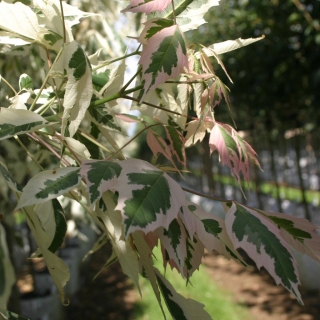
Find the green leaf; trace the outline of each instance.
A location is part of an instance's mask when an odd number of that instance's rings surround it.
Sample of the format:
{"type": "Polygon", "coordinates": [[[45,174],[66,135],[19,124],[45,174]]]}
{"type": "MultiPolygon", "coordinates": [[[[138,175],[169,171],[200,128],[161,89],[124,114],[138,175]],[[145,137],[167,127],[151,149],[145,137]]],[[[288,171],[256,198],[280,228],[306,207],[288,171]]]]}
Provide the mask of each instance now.
{"type": "Polygon", "coordinates": [[[99,91],[107,84],[110,79],[111,70],[109,69],[108,69],[101,73],[95,74],[92,75],[92,82],[94,86],[95,90],[99,91]]]}
{"type": "Polygon", "coordinates": [[[29,132],[32,132],[38,130],[46,125],[47,121],[39,115],[31,111],[20,109],[16,109],[0,108],[0,140],[6,139],[11,137],[29,132]]]}
{"type": "Polygon", "coordinates": [[[23,192],[21,196],[17,206],[15,210],[23,207],[28,206],[39,203],[43,203],[48,200],[56,198],[61,195],[69,191],[78,186],[81,180],[81,177],[79,173],[80,169],[78,168],[69,167],[67,168],[61,168],[54,170],[50,170],[44,171],[39,173],[31,179],[23,189],[23,192]]]}
{"type": "Polygon", "coordinates": [[[118,163],[110,161],[105,161],[86,161],[82,163],[81,170],[81,174],[85,179],[87,183],[87,186],[91,204],[94,205],[98,199],[100,199],[105,191],[110,190],[116,182],[116,180],[120,174],[122,169],[118,163]]]}
{"type": "Polygon", "coordinates": [[[1,161],[0,164],[0,171],[4,177],[8,184],[9,188],[15,192],[20,192],[22,191],[22,187],[18,184],[12,176],[7,169],[7,168],[1,161]]]}
{"type": "Polygon", "coordinates": [[[20,91],[23,89],[32,89],[33,91],[34,87],[33,82],[31,77],[26,74],[22,74],[19,79],[19,87],[20,91]]]}
{"type": "Polygon", "coordinates": [[[67,230],[67,225],[63,209],[60,203],[57,199],[52,199],[52,204],[54,212],[55,229],[55,233],[52,241],[50,246],[49,246],[48,250],[54,253],[60,248],[63,243],[67,230]]]}

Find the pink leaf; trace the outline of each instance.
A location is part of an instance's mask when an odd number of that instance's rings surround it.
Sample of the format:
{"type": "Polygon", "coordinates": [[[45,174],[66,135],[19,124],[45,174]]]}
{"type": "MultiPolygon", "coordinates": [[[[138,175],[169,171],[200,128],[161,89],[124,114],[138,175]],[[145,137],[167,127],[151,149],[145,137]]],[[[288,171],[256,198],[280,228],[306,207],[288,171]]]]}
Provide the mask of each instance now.
{"type": "Polygon", "coordinates": [[[188,60],[185,42],[183,34],[177,25],[172,25],[174,26],[164,28],[152,36],[148,41],[141,54],[141,57],[139,62],[142,66],[142,79],[144,82],[144,94],[141,98],[141,102],[143,99],[145,94],[149,91],[156,88],[159,84],[164,83],[167,79],[171,78],[175,79],[181,74],[184,69],[188,67],[188,60]]]}
{"type": "Polygon", "coordinates": [[[175,163],[174,162],[172,158],[172,154],[170,149],[165,141],[162,137],[152,130],[149,130],[147,134],[147,143],[148,145],[155,157],[157,157],[159,153],[164,155],[171,163],[175,163]]]}
{"type": "Polygon", "coordinates": [[[210,134],[209,144],[211,151],[211,153],[216,150],[219,152],[221,163],[228,166],[240,185],[240,173],[241,171],[246,181],[249,182],[250,178],[250,172],[249,159],[259,166],[259,163],[255,152],[248,143],[243,140],[240,136],[231,126],[224,124],[216,123],[210,134]]]}
{"type": "Polygon", "coordinates": [[[163,11],[171,2],[171,0],[131,0],[131,3],[121,12],[143,12],[147,14],[148,14],[155,11],[163,11]]]}

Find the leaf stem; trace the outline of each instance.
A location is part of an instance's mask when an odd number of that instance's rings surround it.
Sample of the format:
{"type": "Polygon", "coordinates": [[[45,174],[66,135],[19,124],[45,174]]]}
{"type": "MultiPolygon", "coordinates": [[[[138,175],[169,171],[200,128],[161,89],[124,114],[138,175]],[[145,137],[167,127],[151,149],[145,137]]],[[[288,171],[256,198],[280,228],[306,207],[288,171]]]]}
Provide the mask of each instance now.
{"type": "Polygon", "coordinates": [[[39,143],[45,147],[51,152],[61,161],[65,164],[65,165],[70,167],[71,165],[69,162],[60,155],[58,153],[51,145],[46,142],[41,138],[34,132],[32,133],[26,133],[27,136],[36,142],[39,143]]]}
{"type": "Polygon", "coordinates": [[[17,93],[13,87],[11,85],[4,77],[0,77],[0,82],[2,79],[3,82],[7,84],[14,93],[16,96],[17,94],[17,93]]]}
{"type": "Polygon", "coordinates": [[[21,141],[19,137],[16,134],[14,137],[19,144],[25,151],[28,155],[40,169],[41,170],[43,171],[44,169],[36,160],[33,155],[32,155],[21,141]]]}
{"type": "Polygon", "coordinates": [[[102,99],[96,100],[90,103],[89,107],[95,107],[103,104],[110,101],[115,100],[119,98],[122,98],[128,94],[139,90],[143,88],[143,85],[140,85],[128,90],[127,90],[122,93],[120,91],[117,93],[110,96],[106,97],[102,99]]]}
{"type": "Polygon", "coordinates": [[[60,4],[61,16],[62,21],[63,33],[63,42],[66,43],[66,30],[65,25],[64,12],[63,7],[62,0],[60,0],[60,4]]]}
{"type": "Polygon", "coordinates": [[[146,127],[143,129],[132,138],[119,149],[116,153],[120,152],[121,151],[132,142],[145,131],[151,128],[152,127],[160,125],[162,125],[161,123],[157,123],[146,127]]]}
{"type": "Polygon", "coordinates": [[[174,0],[171,1],[172,7],[173,13],[172,11],[173,16],[174,24],[178,24],[176,22],[176,18],[175,9],[174,0]]]}
{"type": "Polygon", "coordinates": [[[121,57],[111,60],[107,61],[104,63],[92,69],[93,72],[99,69],[109,65],[115,62],[120,61],[127,58],[131,56],[138,55],[141,53],[137,50],[133,52],[125,55],[121,57]]]}
{"type": "Polygon", "coordinates": [[[213,196],[209,196],[205,194],[198,192],[192,190],[184,187],[180,187],[183,188],[181,189],[189,193],[191,193],[202,197],[205,198],[212,200],[222,202],[226,202],[224,203],[229,202],[233,200],[224,199],[217,197],[213,196]]]}
{"type": "Polygon", "coordinates": [[[63,51],[64,47],[65,46],[62,46],[59,51],[55,59],[55,60],[52,65],[43,82],[41,88],[40,88],[38,93],[33,102],[29,110],[32,111],[34,108],[44,88],[45,87],[50,75],[50,71],[55,63],[60,57],[63,51]]]}

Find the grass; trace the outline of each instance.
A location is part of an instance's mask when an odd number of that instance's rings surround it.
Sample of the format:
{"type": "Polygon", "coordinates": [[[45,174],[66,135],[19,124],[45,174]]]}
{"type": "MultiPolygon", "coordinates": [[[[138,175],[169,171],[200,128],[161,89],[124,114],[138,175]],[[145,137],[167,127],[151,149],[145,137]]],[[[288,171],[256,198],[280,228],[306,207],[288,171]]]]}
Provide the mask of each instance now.
{"type": "MultiPolygon", "coordinates": [[[[171,283],[177,291],[185,297],[193,299],[205,305],[205,309],[211,316],[214,320],[248,320],[252,319],[245,307],[238,305],[232,301],[232,293],[218,287],[206,271],[204,267],[200,267],[200,271],[196,271],[191,278],[191,284],[186,285],[185,280],[181,278],[181,277],[176,270],[171,271],[169,267],[166,272],[166,277],[171,283]]],[[[138,301],[135,306],[134,315],[134,320],[159,320],[163,319],[163,316],[150,284],[147,280],[142,279],[141,283],[142,299],[138,298],[138,301]]],[[[155,266],[161,271],[163,270],[162,263],[160,260],[155,261],[155,266]]],[[[167,318],[168,319],[172,319],[165,305],[163,305],[167,318]]],[[[154,251],[157,257],[160,257],[160,250],[156,247],[154,251]]]]}

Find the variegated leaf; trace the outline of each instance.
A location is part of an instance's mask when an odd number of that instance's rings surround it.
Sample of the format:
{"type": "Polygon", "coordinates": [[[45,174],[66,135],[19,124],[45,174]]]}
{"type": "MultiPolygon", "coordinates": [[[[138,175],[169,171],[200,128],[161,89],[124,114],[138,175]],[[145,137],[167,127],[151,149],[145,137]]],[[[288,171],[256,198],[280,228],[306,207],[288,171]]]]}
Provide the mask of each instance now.
{"type": "Polygon", "coordinates": [[[206,117],[204,121],[197,120],[193,120],[189,122],[188,121],[186,132],[187,130],[187,133],[185,137],[186,142],[185,143],[185,147],[188,147],[195,144],[199,141],[200,142],[204,139],[206,132],[213,128],[214,124],[212,119],[208,117],[206,117]]]}
{"type": "MultiPolygon", "coordinates": [[[[149,39],[142,52],[139,62],[142,66],[142,80],[144,80],[144,90],[145,94],[170,78],[176,78],[183,72],[184,68],[188,68],[188,61],[186,47],[184,37],[177,24],[172,26],[165,28],[158,32],[149,39]]],[[[139,100],[142,101],[144,96],[139,100]]]]}
{"type": "Polygon", "coordinates": [[[204,305],[194,300],[184,297],[177,292],[175,290],[168,280],[163,276],[161,274],[157,269],[155,269],[158,285],[160,289],[169,311],[173,319],[200,320],[210,320],[212,319],[208,313],[204,309],[204,305]]]}
{"type": "Polygon", "coordinates": [[[257,155],[254,151],[239,135],[231,126],[224,124],[216,123],[211,132],[209,142],[211,153],[216,150],[219,152],[221,163],[228,166],[239,184],[240,186],[240,172],[242,172],[244,177],[248,183],[250,179],[250,170],[249,159],[251,159],[255,164],[259,166],[259,163],[257,159],[257,155]]]}
{"type": "Polygon", "coordinates": [[[172,126],[165,126],[167,137],[170,143],[170,148],[172,153],[176,158],[179,163],[184,167],[186,167],[186,163],[185,144],[185,140],[181,133],[174,127],[172,126]]]}
{"type": "Polygon", "coordinates": [[[185,202],[185,196],[180,186],[171,178],[167,174],[153,166],[147,162],[141,160],[131,159],[116,162],[123,168],[118,179],[118,183],[114,188],[119,194],[116,210],[120,210],[122,213],[126,237],[132,232],[136,230],[141,230],[146,233],[152,231],[161,226],[167,229],[172,221],[177,217],[179,209],[185,202]]]}
{"type": "Polygon", "coordinates": [[[48,200],[56,198],[61,195],[77,187],[81,180],[81,177],[79,173],[80,169],[72,167],[68,167],[66,168],[61,168],[54,170],[49,170],[41,172],[28,181],[27,185],[23,189],[22,194],[15,210],[23,207],[28,206],[35,204],[47,202],[48,200]]]}
{"type": "Polygon", "coordinates": [[[83,118],[90,103],[93,91],[92,86],[91,66],[83,50],[75,40],[65,45],[63,53],[64,65],[65,70],[67,71],[68,81],[66,85],[66,91],[64,99],[64,111],[62,119],[62,132],[63,134],[68,123],[69,121],[69,132],[71,137],[75,134],[83,118]]]}
{"type": "Polygon", "coordinates": [[[23,133],[32,132],[38,130],[46,125],[47,121],[39,115],[31,111],[20,109],[16,109],[0,108],[0,140],[6,139],[16,135],[25,134],[23,133]]]}
{"type": "Polygon", "coordinates": [[[139,263],[141,271],[140,273],[144,273],[148,279],[152,287],[160,307],[164,316],[165,316],[165,314],[162,306],[159,288],[158,288],[156,276],[153,264],[152,253],[152,252],[145,240],[144,236],[143,238],[143,233],[142,233],[138,231],[132,234],[132,236],[134,243],[135,247],[136,247],[139,254],[139,263]]]}
{"type": "Polygon", "coordinates": [[[229,209],[226,215],[226,226],[228,234],[236,248],[240,247],[245,250],[248,255],[255,261],[259,269],[263,266],[270,274],[274,279],[277,284],[281,284],[291,292],[301,304],[302,302],[298,287],[300,283],[296,263],[291,253],[288,245],[281,236],[279,228],[272,222],[264,216],[249,208],[234,202],[229,202],[227,205],[229,209]]]}
{"type": "Polygon", "coordinates": [[[190,237],[196,236],[203,244],[206,249],[210,252],[214,250],[225,256],[225,257],[229,259],[233,259],[239,262],[244,265],[246,264],[238,252],[234,248],[233,244],[228,236],[226,231],[225,222],[221,219],[212,213],[208,213],[204,211],[201,207],[191,202],[188,202],[188,205],[182,208],[179,214],[179,216],[183,222],[187,230],[190,237]]]}
{"type": "Polygon", "coordinates": [[[84,161],[81,166],[81,174],[84,178],[87,184],[87,191],[88,191],[91,204],[93,205],[101,198],[103,193],[108,190],[114,192],[114,187],[117,183],[117,180],[120,174],[122,169],[120,165],[116,162],[108,161],[100,160],[102,161],[84,161]]]}
{"type": "Polygon", "coordinates": [[[303,254],[306,254],[318,261],[320,261],[320,236],[316,231],[320,228],[309,221],[303,218],[299,218],[280,213],[268,212],[257,210],[255,210],[259,213],[263,215],[277,225],[284,240],[294,248],[303,254]]]}
{"type": "Polygon", "coordinates": [[[187,244],[186,240],[187,236],[186,231],[183,224],[180,219],[174,219],[170,224],[168,228],[165,229],[161,227],[154,231],[154,234],[158,236],[161,242],[162,246],[166,251],[168,257],[174,261],[176,266],[178,267],[178,271],[183,275],[181,276],[186,276],[184,273],[185,260],[187,256],[187,250],[186,246],[187,244]]]}

